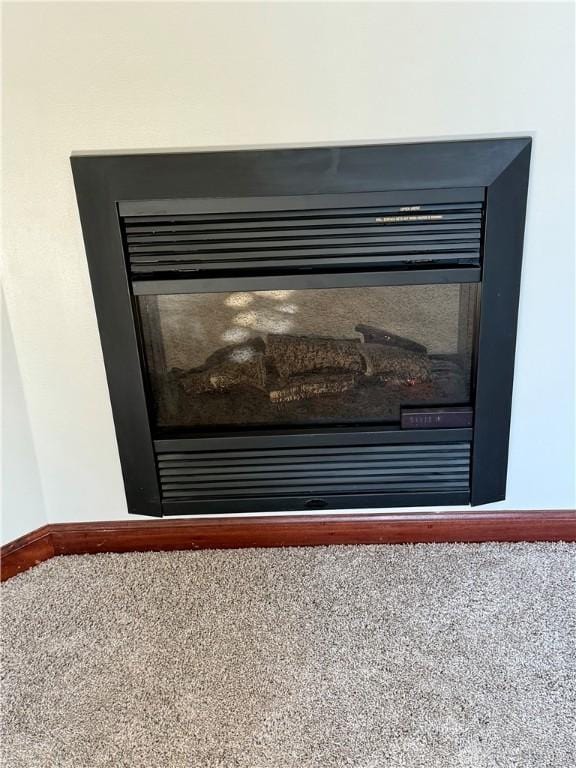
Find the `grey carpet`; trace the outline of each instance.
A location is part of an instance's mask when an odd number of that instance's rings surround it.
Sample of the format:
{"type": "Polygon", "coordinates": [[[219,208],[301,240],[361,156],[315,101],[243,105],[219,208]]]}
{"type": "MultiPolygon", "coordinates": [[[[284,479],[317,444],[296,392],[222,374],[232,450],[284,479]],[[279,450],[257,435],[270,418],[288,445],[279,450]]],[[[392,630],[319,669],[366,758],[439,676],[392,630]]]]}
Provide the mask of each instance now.
{"type": "Polygon", "coordinates": [[[3,586],[3,765],[11,768],[112,766],[185,768],[572,768],[576,763],[576,588],[576,547],[564,544],[484,545],[435,545],[227,551],[59,557],[9,581],[3,586]]]}

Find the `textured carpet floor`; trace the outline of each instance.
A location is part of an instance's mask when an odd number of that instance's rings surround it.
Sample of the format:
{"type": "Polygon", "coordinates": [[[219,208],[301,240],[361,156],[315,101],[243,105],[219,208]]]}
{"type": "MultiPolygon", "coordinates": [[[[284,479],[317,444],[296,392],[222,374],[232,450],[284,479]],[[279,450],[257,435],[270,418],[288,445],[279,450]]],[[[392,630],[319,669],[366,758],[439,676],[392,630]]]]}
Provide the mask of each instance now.
{"type": "Polygon", "coordinates": [[[576,765],[576,546],[560,544],[492,545],[435,545],[228,551],[58,557],[3,585],[3,765],[12,768],[158,767],[217,768],[571,768],[576,765]]]}

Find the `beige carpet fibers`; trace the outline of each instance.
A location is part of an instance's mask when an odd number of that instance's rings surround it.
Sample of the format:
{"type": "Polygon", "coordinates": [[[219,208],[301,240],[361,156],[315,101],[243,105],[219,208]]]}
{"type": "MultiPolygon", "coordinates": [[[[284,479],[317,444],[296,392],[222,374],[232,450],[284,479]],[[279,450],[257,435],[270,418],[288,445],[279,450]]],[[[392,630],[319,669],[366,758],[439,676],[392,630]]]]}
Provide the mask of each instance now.
{"type": "Polygon", "coordinates": [[[7,582],[3,588],[3,765],[11,768],[112,766],[173,768],[571,768],[576,765],[576,547],[562,544],[494,545],[435,545],[227,551],[59,557],[7,582]]]}

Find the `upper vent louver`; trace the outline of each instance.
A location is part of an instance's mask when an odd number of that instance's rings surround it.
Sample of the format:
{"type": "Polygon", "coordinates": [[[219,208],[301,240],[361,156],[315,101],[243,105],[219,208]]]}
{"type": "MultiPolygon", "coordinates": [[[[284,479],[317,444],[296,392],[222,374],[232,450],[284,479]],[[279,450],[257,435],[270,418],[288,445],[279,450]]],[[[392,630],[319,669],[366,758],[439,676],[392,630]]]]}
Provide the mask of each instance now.
{"type": "Polygon", "coordinates": [[[439,265],[444,266],[479,265],[483,212],[483,202],[454,203],[401,206],[354,206],[291,210],[261,210],[165,215],[122,216],[123,232],[133,278],[177,272],[194,273],[219,272],[281,272],[310,269],[352,269],[439,265]]]}

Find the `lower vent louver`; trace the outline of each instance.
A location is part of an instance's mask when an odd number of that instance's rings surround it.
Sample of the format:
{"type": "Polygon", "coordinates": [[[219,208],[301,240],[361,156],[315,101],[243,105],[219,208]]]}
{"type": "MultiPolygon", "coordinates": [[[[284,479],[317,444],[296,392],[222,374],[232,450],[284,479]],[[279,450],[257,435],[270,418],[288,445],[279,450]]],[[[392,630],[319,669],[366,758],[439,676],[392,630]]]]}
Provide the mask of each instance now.
{"type": "Polygon", "coordinates": [[[372,206],[317,208],[302,210],[263,210],[145,216],[122,216],[125,243],[133,278],[174,272],[196,273],[228,271],[246,273],[311,269],[335,269],[433,265],[446,266],[479,266],[483,212],[482,201],[408,206],[372,206]]]}
{"type": "Polygon", "coordinates": [[[164,453],[157,454],[157,463],[163,500],[209,499],[227,497],[259,497],[271,495],[312,494],[327,496],[331,494],[386,493],[429,491],[464,491],[469,488],[470,472],[470,443],[461,443],[384,445],[310,448],[303,447],[261,450],[241,450],[164,453]]]}

